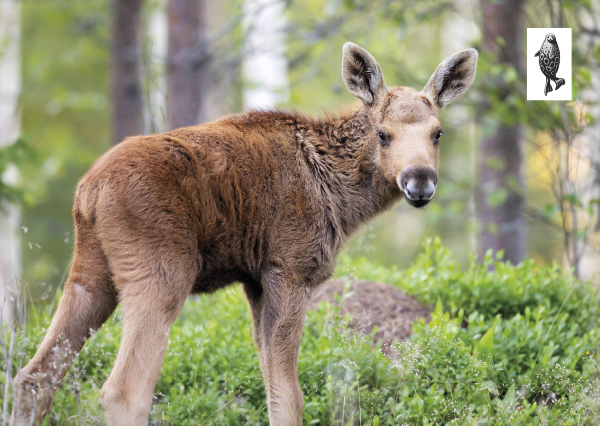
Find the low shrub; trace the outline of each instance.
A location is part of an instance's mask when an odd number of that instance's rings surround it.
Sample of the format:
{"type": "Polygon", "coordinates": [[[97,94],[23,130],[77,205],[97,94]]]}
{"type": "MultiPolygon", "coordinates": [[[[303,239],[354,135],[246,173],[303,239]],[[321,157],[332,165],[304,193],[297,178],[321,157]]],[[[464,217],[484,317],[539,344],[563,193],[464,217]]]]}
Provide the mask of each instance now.
{"type": "MultiPolygon", "coordinates": [[[[304,423],[309,425],[486,424],[597,424],[600,420],[600,369],[595,358],[600,346],[600,311],[597,292],[589,283],[578,282],[557,265],[539,266],[530,260],[518,265],[505,264],[488,255],[481,266],[473,260],[464,269],[451,260],[451,255],[436,239],[428,242],[412,267],[407,270],[385,268],[343,254],[338,264],[337,275],[387,282],[415,295],[422,303],[436,306],[430,323],[416,322],[410,342],[398,344],[399,357],[394,362],[385,357],[371,335],[362,336],[348,332],[344,323],[350,319],[325,302],[308,314],[299,359],[299,374],[305,397],[304,423]]],[[[151,416],[151,424],[252,425],[268,424],[265,393],[258,358],[252,339],[250,314],[240,288],[235,286],[216,294],[190,298],[172,329],[168,351],[156,391],[151,416]]],[[[103,424],[103,416],[99,392],[112,367],[119,346],[121,314],[118,310],[84,347],[57,393],[52,412],[43,424],[103,424]]],[[[13,373],[32,357],[50,321],[50,309],[33,309],[26,329],[19,330],[13,373]]],[[[8,396],[3,377],[3,396],[8,396]]]]}

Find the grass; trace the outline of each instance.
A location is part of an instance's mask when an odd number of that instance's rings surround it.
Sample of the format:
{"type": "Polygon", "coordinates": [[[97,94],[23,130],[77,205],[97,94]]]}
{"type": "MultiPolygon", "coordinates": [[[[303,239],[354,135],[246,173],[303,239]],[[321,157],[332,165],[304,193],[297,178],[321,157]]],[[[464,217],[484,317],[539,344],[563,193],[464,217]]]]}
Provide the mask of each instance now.
{"type": "MultiPolygon", "coordinates": [[[[371,335],[364,337],[348,333],[337,311],[326,303],[308,314],[299,359],[299,375],[305,397],[304,424],[317,425],[475,424],[479,425],[600,424],[600,370],[596,358],[600,344],[600,304],[597,291],[590,283],[576,281],[557,265],[538,266],[530,260],[516,266],[504,264],[488,256],[482,266],[473,261],[464,269],[451,260],[451,255],[437,239],[428,242],[412,267],[407,270],[384,268],[344,254],[339,258],[337,275],[387,282],[415,295],[422,303],[437,307],[429,324],[417,322],[410,343],[398,345],[399,359],[393,362],[381,354],[371,335]]],[[[152,424],[251,425],[269,424],[258,357],[251,338],[251,319],[241,289],[236,286],[216,294],[189,299],[172,330],[165,362],[155,393],[155,401],[150,418],[152,424]]],[[[57,395],[46,424],[102,424],[104,420],[100,400],[100,389],[109,373],[119,346],[121,316],[118,310],[98,333],[90,339],[75,362],[57,395]]],[[[29,360],[43,336],[51,316],[49,308],[32,310],[26,331],[17,330],[14,370],[29,360]]]]}

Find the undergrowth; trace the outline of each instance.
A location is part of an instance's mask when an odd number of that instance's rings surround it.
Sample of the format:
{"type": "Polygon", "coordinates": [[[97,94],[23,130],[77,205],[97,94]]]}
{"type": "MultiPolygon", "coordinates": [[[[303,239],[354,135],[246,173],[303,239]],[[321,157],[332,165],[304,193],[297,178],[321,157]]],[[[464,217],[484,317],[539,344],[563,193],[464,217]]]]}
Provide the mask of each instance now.
{"type": "MultiPolygon", "coordinates": [[[[436,239],[428,242],[412,267],[407,270],[380,267],[342,253],[336,275],[389,283],[415,296],[423,304],[436,306],[430,323],[416,322],[410,342],[397,344],[398,359],[392,361],[382,354],[372,335],[365,336],[349,333],[338,311],[324,301],[317,310],[308,313],[299,360],[299,375],[305,397],[304,423],[311,425],[365,425],[434,424],[481,425],[600,424],[600,368],[595,358],[600,346],[600,305],[597,287],[577,280],[557,265],[539,266],[528,260],[514,267],[487,256],[482,266],[473,259],[464,269],[452,261],[450,252],[436,239]]],[[[190,298],[172,330],[166,358],[156,389],[150,424],[199,425],[268,425],[265,394],[256,350],[252,342],[251,318],[240,287],[235,286],[216,294],[190,298]]],[[[45,424],[104,424],[99,392],[112,367],[119,345],[122,315],[118,310],[84,347],[61,386],[45,424]]],[[[30,309],[27,327],[17,330],[13,374],[32,357],[51,319],[51,309],[30,309]]],[[[2,395],[10,395],[2,377],[2,395]]]]}

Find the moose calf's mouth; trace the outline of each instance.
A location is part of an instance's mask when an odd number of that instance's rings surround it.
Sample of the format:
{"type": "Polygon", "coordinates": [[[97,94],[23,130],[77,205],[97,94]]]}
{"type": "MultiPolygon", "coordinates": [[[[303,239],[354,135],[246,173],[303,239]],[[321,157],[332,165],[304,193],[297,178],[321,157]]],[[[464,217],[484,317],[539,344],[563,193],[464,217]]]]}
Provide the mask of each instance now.
{"type": "Polygon", "coordinates": [[[413,199],[409,198],[405,191],[404,195],[407,202],[412,206],[418,208],[424,207],[426,205],[431,201],[431,197],[430,199],[413,199]]]}
{"type": "MultiPolygon", "coordinates": [[[[426,206],[432,199],[434,194],[432,194],[430,198],[426,198],[418,199],[420,198],[413,196],[409,191],[407,194],[407,191],[402,185],[398,184],[399,188],[403,193],[406,200],[410,205],[414,207],[419,208],[426,206]]],[[[435,189],[434,187],[434,191],[435,193],[435,189]]]]}

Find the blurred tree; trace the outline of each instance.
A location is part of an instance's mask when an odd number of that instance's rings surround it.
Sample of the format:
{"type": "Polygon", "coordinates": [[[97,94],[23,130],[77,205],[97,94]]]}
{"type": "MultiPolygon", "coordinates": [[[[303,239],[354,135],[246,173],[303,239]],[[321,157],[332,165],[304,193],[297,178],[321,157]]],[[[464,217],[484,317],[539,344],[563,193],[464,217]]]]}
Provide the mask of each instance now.
{"type": "Polygon", "coordinates": [[[145,28],[142,30],[143,34],[142,53],[144,98],[146,102],[146,107],[144,113],[144,133],[148,134],[165,132],[166,126],[166,66],[168,35],[167,0],[146,0],[145,28]]]}
{"type": "MultiPolygon", "coordinates": [[[[500,119],[493,127],[490,135],[484,137],[479,148],[479,168],[477,202],[478,214],[481,228],[479,234],[479,254],[482,259],[488,249],[505,251],[505,259],[518,264],[527,254],[527,226],[524,213],[525,207],[523,178],[521,172],[523,157],[522,126],[517,122],[511,123],[500,119]]],[[[481,4],[483,16],[482,24],[484,49],[490,52],[499,64],[506,64],[515,68],[519,74],[523,75],[523,55],[522,51],[525,15],[524,10],[525,2],[521,0],[499,0],[494,2],[482,0],[481,4]]],[[[508,97],[512,90],[502,77],[498,77],[496,84],[501,99],[508,97]]]]}
{"type": "Polygon", "coordinates": [[[141,134],[143,130],[143,106],[139,62],[140,53],[139,48],[141,9],[142,0],[112,0],[112,41],[111,45],[112,63],[111,68],[113,116],[112,143],[117,144],[126,137],[141,134]]]}
{"type": "MultiPolygon", "coordinates": [[[[50,2],[23,0],[22,5],[23,90],[21,95],[23,139],[9,150],[18,155],[16,147],[28,145],[37,155],[35,161],[9,161],[8,149],[0,151],[0,175],[11,162],[19,166],[24,187],[22,225],[29,230],[22,234],[23,277],[33,300],[48,300],[63,281],[72,253],[72,224],[71,209],[76,182],[114,140],[111,135],[110,40],[111,0],[74,0],[50,2]]],[[[247,99],[245,95],[260,86],[246,72],[250,50],[248,27],[263,25],[247,23],[248,5],[285,3],[283,27],[285,52],[289,99],[283,106],[316,116],[350,105],[356,101],[344,88],[339,69],[342,43],[350,40],[368,49],[379,60],[389,85],[397,84],[422,88],[441,59],[457,50],[470,47],[478,35],[465,36],[465,23],[451,19],[457,15],[479,28],[482,2],[447,0],[354,0],[350,1],[328,0],[227,0],[207,2],[208,11],[205,58],[210,58],[210,87],[209,100],[211,119],[230,112],[239,112],[247,99]]],[[[497,48],[482,49],[475,86],[465,96],[469,97],[442,114],[446,142],[441,149],[440,182],[435,202],[426,210],[415,210],[403,203],[379,218],[355,244],[357,254],[379,263],[403,267],[412,263],[420,241],[427,236],[440,235],[445,244],[453,248],[458,259],[466,263],[469,250],[464,248],[473,237],[471,222],[475,160],[472,154],[480,135],[496,134],[502,123],[520,122],[530,140],[543,136],[548,140],[552,124],[557,128],[555,134],[560,136],[561,110],[551,102],[526,102],[519,91],[525,88],[523,78],[510,63],[497,64],[496,56],[504,39],[490,40],[497,48]],[[487,108],[469,109],[480,97],[486,98],[487,108]]],[[[560,207],[564,204],[565,220],[573,238],[581,236],[583,220],[578,219],[579,230],[571,226],[569,209],[579,201],[572,196],[556,201],[547,182],[530,165],[535,160],[547,170],[537,151],[530,151],[523,169],[527,176],[527,194],[530,252],[540,262],[560,258],[563,241],[560,207]]],[[[150,26],[147,44],[140,39],[140,49],[139,70],[130,74],[142,82],[141,100],[150,104],[143,129],[127,133],[152,133],[167,129],[162,97],[166,91],[167,17],[168,0],[145,0],[142,9],[156,14],[139,24],[150,26]],[[153,101],[155,87],[160,99],[153,101]]],[[[589,42],[591,54],[599,61],[598,24],[585,16],[599,17],[598,12],[581,15],[582,23],[573,22],[573,14],[586,2],[562,2],[566,27],[572,27],[575,41],[577,28],[583,25],[594,40],[589,42]]],[[[528,27],[550,27],[554,25],[547,4],[553,4],[557,16],[558,0],[528,0],[528,27]]],[[[597,79],[599,67],[589,68],[574,48],[574,82],[590,74],[597,79]]],[[[488,197],[494,205],[508,195],[502,186],[500,191],[489,190],[488,197]]],[[[590,206],[597,210],[598,194],[583,199],[579,212],[590,206]]],[[[599,117],[597,106],[585,100],[581,109],[599,117]]],[[[590,241],[594,249],[600,246],[600,233],[590,241]]],[[[499,25],[500,15],[489,18],[488,25],[499,25]]],[[[493,167],[502,166],[502,158],[488,162],[493,167]]],[[[0,180],[0,197],[4,197],[7,189],[0,180]]],[[[587,171],[587,162],[581,162],[580,175],[587,171]]],[[[597,262],[598,250],[588,262],[597,262]]],[[[285,91],[271,90],[276,98],[285,91]]],[[[266,20],[271,32],[275,21],[266,20]]],[[[568,117],[575,116],[574,110],[567,109],[568,117]]],[[[196,48],[205,49],[201,39],[196,48]]],[[[0,73],[0,85],[6,80],[0,73]]],[[[591,154],[600,150],[590,147],[591,154]]]]}
{"type": "Polygon", "coordinates": [[[170,0],[168,4],[168,26],[167,87],[167,116],[169,129],[193,125],[207,120],[206,102],[205,101],[208,81],[207,66],[209,62],[208,45],[206,38],[206,0],[170,0]]]}
{"type": "MultiPolygon", "coordinates": [[[[7,147],[14,144],[18,139],[20,128],[19,100],[21,88],[20,44],[20,3],[16,0],[0,0],[0,145],[1,153],[6,156],[7,147]]],[[[0,191],[0,322],[10,321],[13,317],[13,304],[11,300],[10,291],[19,280],[21,266],[19,225],[20,221],[20,208],[6,199],[5,191],[0,191]]],[[[0,187],[16,185],[19,179],[19,173],[15,164],[5,161],[0,161],[0,187]]]]}
{"type": "Polygon", "coordinates": [[[27,147],[31,153],[18,160],[22,179],[19,196],[23,206],[22,217],[22,231],[23,282],[27,287],[29,301],[38,302],[51,299],[54,292],[62,283],[72,255],[72,213],[73,196],[77,182],[90,166],[111,145],[110,71],[110,40],[111,0],[69,0],[68,4],[61,2],[39,2],[35,0],[21,0],[22,12],[22,68],[23,88],[21,96],[22,118],[22,146],[27,147]]]}
{"type": "Polygon", "coordinates": [[[600,180],[597,173],[598,168],[600,140],[598,136],[598,88],[600,84],[600,49],[598,45],[600,25],[597,2],[570,2],[546,1],[548,13],[543,26],[572,28],[573,39],[573,73],[572,77],[573,102],[558,102],[546,112],[545,123],[539,130],[536,146],[540,154],[545,155],[547,169],[551,176],[551,185],[555,199],[554,203],[546,206],[547,217],[555,219],[558,212],[563,235],[563,259],[571,266],[575,276],[588,278],[598,271],[598,248],[600,244],[600,210],[600,180]]]}
{"type": "Polygon", "coordinates": [[[245,84],[243,97],[245,108],[272,108],[279,104],[288,100],[289,95],[285,41],[285,21],[284,17],[285,1],[279,0],[244,0],[244,18],[246,30],[243,71],[245,84]]]}

